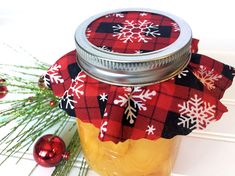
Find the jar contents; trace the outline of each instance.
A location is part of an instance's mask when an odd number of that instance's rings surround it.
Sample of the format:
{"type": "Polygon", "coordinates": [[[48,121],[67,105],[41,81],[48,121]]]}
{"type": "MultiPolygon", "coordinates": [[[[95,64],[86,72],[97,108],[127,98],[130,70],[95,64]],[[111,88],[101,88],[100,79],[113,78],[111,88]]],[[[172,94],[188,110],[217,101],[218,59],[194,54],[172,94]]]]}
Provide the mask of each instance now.
{"type": "Polygon", "coordinates": [[[124,142],[120,142],[116,144],[111,141],[102,142],[99,138],[98,140],[99,130],[91,124],[82,122],[81,120],[77,120],[78,127],[81,143],[85,157],[92,169],[93,169],[102,176],[131,176],[129,175],[138,176],[169,176],[171,172],[175,159],[177,151],[179,138],[175,137],[171,139],[160,138],[156,140],[151,140],[143,139],[135,140],[129,139],[124,142]]]}

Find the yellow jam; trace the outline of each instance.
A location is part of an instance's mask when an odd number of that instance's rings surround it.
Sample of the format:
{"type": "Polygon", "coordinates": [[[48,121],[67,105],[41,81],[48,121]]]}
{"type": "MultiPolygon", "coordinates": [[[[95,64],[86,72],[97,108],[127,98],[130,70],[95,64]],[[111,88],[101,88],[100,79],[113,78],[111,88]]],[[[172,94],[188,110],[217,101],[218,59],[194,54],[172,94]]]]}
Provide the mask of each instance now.
{"type": "Polygon", "coordinates": [[[83,150],[85,156],[91,168],[102,176],[169,176],[171,172],[174,162],[176,154],[177,148],[178,139],[176,137],[172,139],[168,139],[160,138],[156,140],[138,139],[140,140],[127,140],[124,142],[120,142],[116,144],[110,141],[107,142],[103,142],[98,139],[99,130],[91,124],[87,123],[77,120],[78,127],[81,143],[83,150]]]}

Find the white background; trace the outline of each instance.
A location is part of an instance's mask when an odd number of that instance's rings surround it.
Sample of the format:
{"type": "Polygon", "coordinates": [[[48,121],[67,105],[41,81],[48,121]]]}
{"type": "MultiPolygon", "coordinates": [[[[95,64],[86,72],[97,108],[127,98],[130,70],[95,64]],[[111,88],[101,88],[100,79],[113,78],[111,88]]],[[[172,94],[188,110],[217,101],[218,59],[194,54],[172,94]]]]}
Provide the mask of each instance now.
{"type": "MultiPolygon", "coordinates": [[[[195,1],[181,0],[118,0],[114,1],[108,0],[87,0],[83,1],[75,0],[7,0],[0,0],[0,63],[12,63],[21,64],[27,62],[23,57],[24,53],[19,58],[8,46],[13,46],[17,48],[21,47],[41,60],[51,64],[55,62],[60,57],[69,51],[75,49],[74,40],[74,33],[77,26],[83,21],[89,17],[97,13],[113,9],[133,7],[148,8],[165,11],[179,16],[187,21],[193,30],[193,36],[200,39],[199,48],[199,52],[208,55],[226,63],[235,66],[235,24],[234,20],[235,14],[233,0],[214,1],[210,0],[199,0],[195,1]]],[[[228,106],[229,112],[225,114],[222,120],[211,126],[204,132],[197,132],[187,137],[184,137],[181,145],[179,155],[174,169],[174,173],[190,176],[234,176],[235,174],[235,109],[235,85],[226,92],[223,102],[228,106]]],[[[0,173],[11,175],[24,176],[28,175],[35,164],[30,155],[28,159],[26,159],[16,166],[13,159],[0,167],[0,173]]],[[[45,176],[50,175],[51,169],[46,169],[38,167],[32,175],[45,176]]]]}

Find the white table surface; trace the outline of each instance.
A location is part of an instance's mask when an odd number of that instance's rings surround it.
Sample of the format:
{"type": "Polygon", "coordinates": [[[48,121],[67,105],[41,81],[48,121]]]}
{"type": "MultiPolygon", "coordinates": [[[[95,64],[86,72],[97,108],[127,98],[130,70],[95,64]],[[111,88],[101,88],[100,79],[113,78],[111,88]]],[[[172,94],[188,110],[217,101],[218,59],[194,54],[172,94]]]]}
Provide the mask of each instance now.
{"type": "MultiPolygon", "coordinates": [[[[100,12],[118,8],[137,7],[151,8],[169,12],[177,15],[183,18],[189,23],[192,28],[194,37],[200,38],[200,53],[208,55],[226,63],[235,66],[235,35],[234,31],[235,27],[234,18],[235,14],[233,0],[213,1],[207,1],[201,0],[195,1],[180,0],[182,1],[148,0],[120,0],[116,1],[104,0],[94,1],[90,0],[84,1],[73,0],[61,1],[52,0],[48,1],[44,0],[8,0],[6,1],[0,0],[0,63],[9,63],[20,64],[27,63],[31,54],[41,60],[51,64],[57,59],[69,51],[74,49],[74,33],[77,26],[85,19],[100,12]]],[[[226,92],[222,102],[227,106],[229,110],[218,123],[212,124],[209,128],[202,132],[196,132],[188,136],[183,138],[175,166],[173,172],[175,175],[196,176],[235,176],[235,117],[235,84],[226,92]]],[[[0,171],[1,175],[9,175],[26,176],[30,174],[33,176],[49,176],[54,168],[44,168],[37,166],[32,157],[32,153],[30,150],[18,165],[16,165],[17,155],[10,158],[7,162],[0,166],[0,171]],[[35,168],[32,173],[30,172],[35,168]]],[[[79,165],[78,161],[76,166],[70,175],[76,175],[79,165]]],[[[91,171],[89,175],[96,175],[91,171]]]]}

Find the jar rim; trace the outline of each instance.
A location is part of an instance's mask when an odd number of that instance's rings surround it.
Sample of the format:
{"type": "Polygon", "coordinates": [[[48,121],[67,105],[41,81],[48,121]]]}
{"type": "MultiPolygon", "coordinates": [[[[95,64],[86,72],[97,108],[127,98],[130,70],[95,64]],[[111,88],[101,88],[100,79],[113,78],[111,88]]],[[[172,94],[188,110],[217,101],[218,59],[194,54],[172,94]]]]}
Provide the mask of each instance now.
{"type": "Polygon", "coordinates": [[[89,75],[101,81],[112,84],[119,85],[147,85],[166,80],[176,75],[185,67],[189,60],[191,55],[190,47],[192,38],[192,34],[190,26],[182,19],[174,15],[157,10],[137,8],[131,8],[127,9],[119,9],[101,13],[89,18],[79,25],[75,33],[75,39],[77,55],[77,61],[80,67],[89,75]],[[111,52],[103,50],[89,42],[86,36],[86,29],[93,21],[105,15],[115,13],[119,13],[122,12],[146,12],[165,16],[175,21],[178,25],[180,29],[180,33],[177,39],[167,47],[155,51],[138,54],[131,54],[111,52]],[[139,76],[144,79],[136,80],[139,76]],[[140,75],[145,75],[144,77],[140,75]]]}

